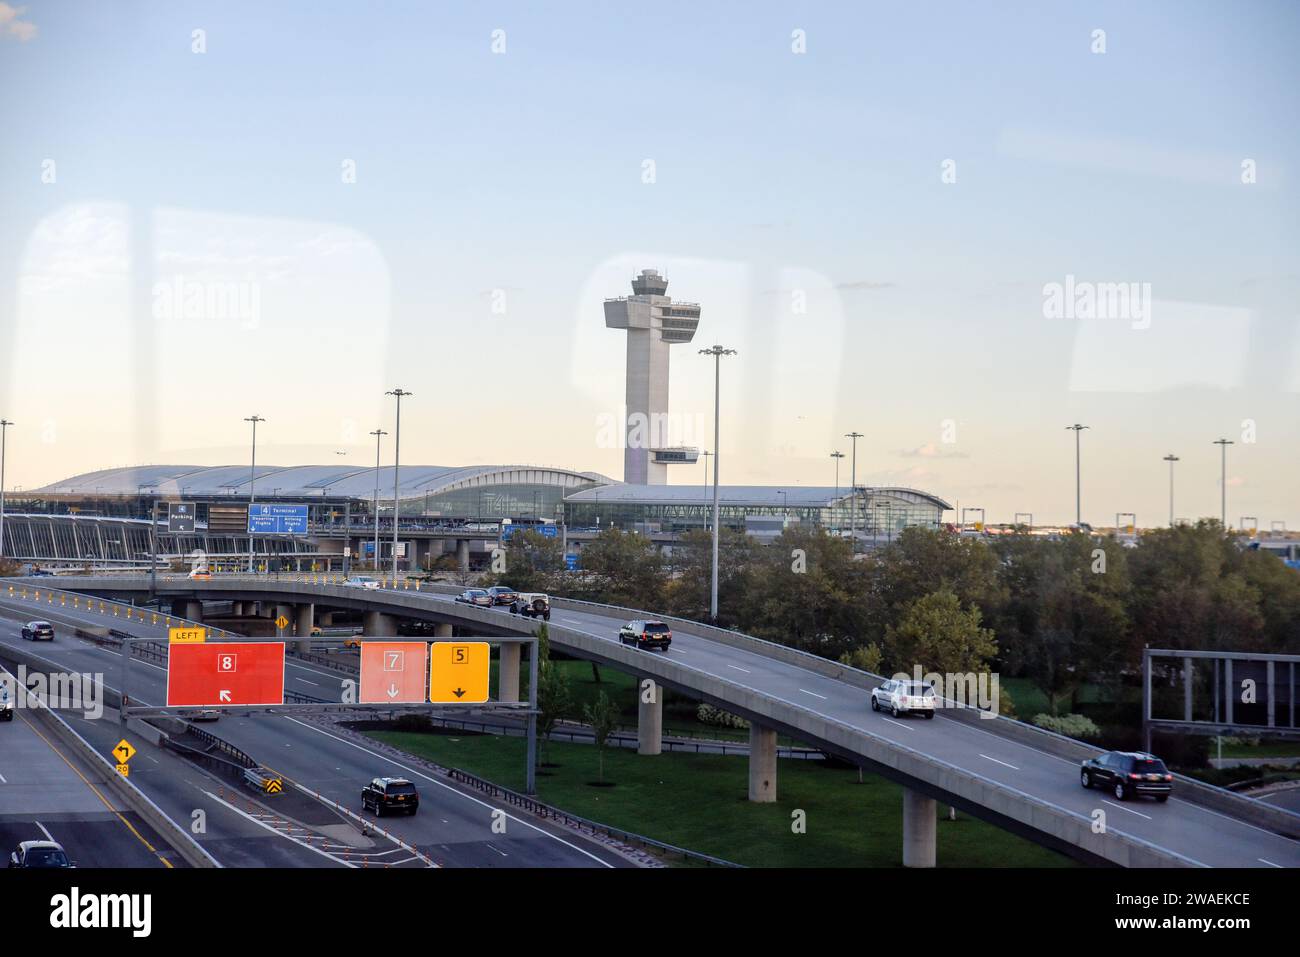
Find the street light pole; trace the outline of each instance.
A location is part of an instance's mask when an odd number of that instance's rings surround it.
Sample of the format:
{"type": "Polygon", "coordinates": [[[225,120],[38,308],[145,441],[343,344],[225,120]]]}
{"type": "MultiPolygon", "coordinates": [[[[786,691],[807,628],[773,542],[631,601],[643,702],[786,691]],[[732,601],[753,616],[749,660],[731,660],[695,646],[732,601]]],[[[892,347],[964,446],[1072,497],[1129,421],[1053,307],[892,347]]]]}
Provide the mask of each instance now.
{"type": "Polygon", "coordinates": [[[1226,534],[1228,527],[1226,523],[1226,449],[1228,445],[1234,444],[1234,442],[1225,438],[1220,438],[1213,443],[1221,446],[1221,524],[1226,534]]]}
{"type": "MultiPolygon", "coordinates": [[[[835,493],[834,502],[838,504],[839,492],[839,468],[840,460],[846,456],[837,450],[830,454],[835,461],[835,493]]],[[[835,513],[834,510],[837,505],[832,505],[832,517],[835,513]]],[[[832,533],[835,532],[834,524],[832,524],[832,533]]]]}
{"type": "Polygon", "coordinates": [[[373,567],[377,573],[379,567],[380,554],[379,547],[379,516],[378,509],[380,462],[380,448],[381,438],[389,433],[381,429],[377,429],[368,434],[376,436],[376,453],[375,480],[373,504],[374,530],[373,553],[373,567]]]}
{"type": "Polygon", "coordinates": [[[1076,436],[1076,526],[1081,528],[1081,492],[1080,437],[1081,431],[1091,427],[1076,423],[1065,428],[1074,431],[1076,436]]]}
{"type": "Polygon", "coordinates": [[[856,480],[856,440],[864,435],[855,431],[844,436],[852,439],[851,479],[851,486],[852,494],[851,498],[850,527],[850,539],[856,552],[855,538],[856,534],[856,498],[858,490],[856,480]]]}
{"type": "Polygon", "coordinates": [[[6,448],[7,428],[16,423],[5,419],[0,419],[0,560],[4,555],[4,477],[6,448]]]}
{"type": "Polygon", "coordinates": [[[1162,459],[1169,463],[1169,525],[1171,529],[1174,525],[1174,463],[1181,460],[1171,452],[1162,459]]]}
{"type": "Polygon", "coordinates": [[[248,570],[251,574],[254,570],[254,540],[251,525],[251,511],[255,498],[255,472],[256,450],[256,438],[257,424],[267,420],[255,414],[253,416],[247,417],[243,420],[252,423],[252,450],[251,454],[250,471],[249,514],[250,521],[249,534],[249,553],[248,570]]]}
{"type": "Polygon", "coordinates": [[[720,360],[723,355],[736,355],[736,351],[716,344],[709,349],[698,350],[700,354],[711,355],[715,358],[715,438],[713,456],[712,543],[712,558],[710,620],[716,624],[718,613],[719,526],[719,486],[720,432],[720,360]]]}
{"type": "Polygon", "coordinates": [[[394,474],[394,514],[392,572],[394,582],[397,577],[399,514],[400,503],[399,496],[400,440],[400,410],[402,398],[414,394],[399,388],[385,393],[397,397],[396,413],[394,474]]]}

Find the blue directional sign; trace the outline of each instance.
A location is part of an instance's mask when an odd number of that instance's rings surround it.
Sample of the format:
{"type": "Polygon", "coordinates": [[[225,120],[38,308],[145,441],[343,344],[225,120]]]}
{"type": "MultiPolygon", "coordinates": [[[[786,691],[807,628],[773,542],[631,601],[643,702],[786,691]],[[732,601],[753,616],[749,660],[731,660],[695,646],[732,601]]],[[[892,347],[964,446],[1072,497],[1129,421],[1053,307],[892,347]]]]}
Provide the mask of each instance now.
{"type": "Polygon", "coordinates": [[[512,524],[502,526],[501,533],[502,540],[507,541],[517,532],[535,531],[547,538],[554,538],[558,536],[558,526],[554,524],[526,525],[516,525],[512,524]]]}
{"type": "Polygon", "coordinates": [[[566,571],[575,571],[580,569],[580,555],[573,553],[566,553],[565,558],[566,571]]]}
{"type": "Polygon", "coordinates": [[[308,506],[265,503],[254,503],[249,507],[248,518],[248,533],[253,534],[273,534],[308,535],[308,506]]]}

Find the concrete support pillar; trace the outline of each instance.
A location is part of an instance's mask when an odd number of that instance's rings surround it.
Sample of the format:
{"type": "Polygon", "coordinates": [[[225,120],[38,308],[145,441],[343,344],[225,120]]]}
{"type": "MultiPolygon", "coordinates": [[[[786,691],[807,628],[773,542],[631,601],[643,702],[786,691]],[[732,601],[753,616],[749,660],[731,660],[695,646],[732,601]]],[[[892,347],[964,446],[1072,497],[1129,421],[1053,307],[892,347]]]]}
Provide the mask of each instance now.
{"type": "Polygon", "coordinates": [[[456,544],[458,566],[462,574],[467,574],[469,570],[470,542],[467,540],[459,540],[456,544]]]}
{"type": "Polygon", "coordinates": [[[203,607],[200,601],[187,600],[183,604],[180,616],[191,621],[199,622],[203,622],[203,607]]]}
{"type": "Polygon", "coordinates": [[[392,616],[375,611],[368,611],[364,613],[363,628],[363,634],[367,637],[374,637],[395,636],[395,622],[392,616]]]}
{"type": "Polygon", "coordinates": [[[638,755],[657,755],[662,753],[663,701],[663,690],[652,679],[641,679],[638,683],[638,755]]]}
{"type": "Polygon", "coordinates": [[[318,623],[322,628],[327,627],[331,627],[333,624],[334,612],[324,612],[320,615],[318,623]]]}
{"type": "Polygon", "coordinates": [[[311,633],[314,623],[314,604],[297,604],[296,609],[294,633],[296,638],[295,649],[301,652],[308,652],[312,650],[313,643],[311,637],[311,633]]]}
{"type": "Polygon", "coordinates": [[[274,629],[273,634],[280,638],[292,636],[294,624],[294,606],[278,603],[273,605],[274,609],[271,616],[274,629]],[[282,617],[287,620],[283,628],[274,624],[282,617]]]}
{"type": "Polygon", "coordinates": [[[239,601],[232,601],[231,613],[232,615],[238,617],[243,615],[243,603],[239,601]]]}
{"type": "Polygon", "coordinates": [[[453,625],[446,623],[436,623],[434,633],[436,638],[453,638],[453,625]]]}
{"type": "Polygon", "coordinates": [[[917,868],[932,868],[936,866],[937,830],[937,805],[935,799],[909,789],[903,789],[903,866],[917,868]]]}
{"type": "Polygon", "coordinates": [[[499,688],[498,692],[500,701],[513,703],[520,701],[520,675],[521,645],[517,643],[504,643],[499,646],[499,688]]]}
{"type": "Polygon", "coordinates": [[[748,799],[752,802],[765,803],[775,802],[777,795],[777,738],[775,730],[751,722],[750,733],[749,779],[748,799]]]}

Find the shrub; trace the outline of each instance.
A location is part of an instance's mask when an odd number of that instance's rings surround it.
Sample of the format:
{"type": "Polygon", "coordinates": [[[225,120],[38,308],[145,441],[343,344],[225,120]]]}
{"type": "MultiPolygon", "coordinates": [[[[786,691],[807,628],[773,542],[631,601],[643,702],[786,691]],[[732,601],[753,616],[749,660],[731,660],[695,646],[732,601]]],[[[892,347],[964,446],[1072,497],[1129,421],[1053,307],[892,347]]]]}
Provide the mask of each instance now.
{"type": "Polygon", "coordinates": [[[1032,722],[1035,726],[1073,738],[1088,740],[1098,740],[1101,735],[1101,730],[1089,717],[1079,714],[1071,713],[1066,715],[1055,716],[1044,714],[1035,715],[1032,722]]]}
{"type": "Polygon", "coordinates": [[[728,728],[747,729],[750,725],[748,721],[738,716],[702,702],[697,709],[697,718],[701,723],[728,728]]]}

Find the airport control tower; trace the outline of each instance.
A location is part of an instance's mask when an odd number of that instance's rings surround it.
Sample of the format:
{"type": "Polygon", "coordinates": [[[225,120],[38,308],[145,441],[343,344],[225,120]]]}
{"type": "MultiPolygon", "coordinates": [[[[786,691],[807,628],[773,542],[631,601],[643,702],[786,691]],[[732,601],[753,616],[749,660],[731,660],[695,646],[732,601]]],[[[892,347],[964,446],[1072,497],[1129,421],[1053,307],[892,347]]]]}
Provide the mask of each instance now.
{"type": "Polygon", "coordinates": [[[668,428],[669,384],[669,351],[671,345],[691,342],[699,325],[701,308],[697,303],[675,302],[666,295],[667,280],[655,270],[645,268],[632,282],[633,296],[604,300],[605,326],[627,331],[625,454],[624,481],[633,484],[667,484],[667,465],[679,463],[695,463],[698,459],[698,449],[666,446],[663,441],[668,428]]]}

